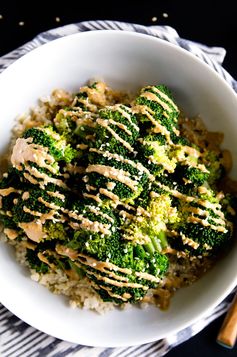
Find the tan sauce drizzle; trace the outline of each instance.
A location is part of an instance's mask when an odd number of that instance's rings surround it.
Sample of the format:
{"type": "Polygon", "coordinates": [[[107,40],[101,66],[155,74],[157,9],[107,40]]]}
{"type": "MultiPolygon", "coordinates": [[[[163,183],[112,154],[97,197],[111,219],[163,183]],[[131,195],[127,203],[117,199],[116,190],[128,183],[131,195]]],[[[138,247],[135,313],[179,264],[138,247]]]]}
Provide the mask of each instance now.
{"type": "Polygon", "coordinates": [[[91,221],[87,218],[80,214],[79,215],[72,211],[68,211],[68,216],[76,220],[82,221],[80,222],[82,223],[74,222],[70,222],[71,226],[73,227],[77,227],[77,226],[83,229],[85,229],[94,232],[100,232],[103,234],[107,235],[111,235],[111,233],[110,229],[111,225],[109,224],[103,224],[99,222],[95,221],[91,221]]]}
{"type": "Polygon", "coordinates": [[[44,263],[48,265],[52,270],[55,270],[56,268],[55,264],[49,262],[49,260],[42,254],[44,253],[39,252],[37,255],[40,260],[44,263]]]}
{"type": "Polygon", "coordinates": [[[227,232],[227,229],[223,226],[216,226],[210,223],[206,220],[201,219],[197,217],[191,216],[190,215],[187,219],[187,222],[197,223],[201,223],[204,226],[209,227],[214,230],[217,231],[225,233],[227,232]]]}
{"type": "Polygon", "coordinates": [[[85,105],[88,110],[92,112],[96,112],[97,110],[97,106],[93,104],[92,105],[89,101],[89,98],[88,97],[85,99],[81,98],[77,98],[78,102],[79,102],[84,105],[85,105]]]}
{"type": "Polygon", "coordinates": [[[97,121],[97,123],[108,130],[114,138],[120,142],[125,147],[131,152],[135,151],[134,150],[130,144],[124,140],[113,130],[109,127],[109,120],[103,120],[105,119],[98,118],[97,121]]]}
{"type": "Polygon", "coordinates": [[[129,135],[132,136],[132,132],[127,128],[127,126],[119,122],[114,121],[113,119],[109,119],[109,122],[113,125],[114,125],[118,127],[124,131],[129,135]]]}
{"type": "Polygon", "coordinates": [[[12,187],[8,187],[10,188],[0,189],[0,196],[3,196],[4,197],[9,195],[14,192],[15,193],[21,192],[16,189],[12,187]]]}
{"type": "Polygon", "coordinates": [[[181,149],[184,154],[186,153],[187,154],[195,158],[199,158],[202,154],[196,149],[190,146],[186,146],[176,145],[174,146],[178,149],[181,149]]]}
{"type": "Polygon", "coordinates": [[[101,211],[100,210],[99,208],[91,206],[88,207],[90,211],[96,215],[99,215],[106,219],[112,223],[114,223],[114,219],[107,214],[101,211]]]}
{"type": "Polygon", "coordinates": [[[40,187],[44,189],[44,186],[41,184],[29,174],[26,172],[24,172],[23,175],[26,179],[27,180],[31,183],[36,185],[39,184],[40,186],[40,187]]]}
{"type": "Polygon", "coordinates": [[[99,196],[99,194],[95,195],[90,194],[86,193],[83,193],[83,197],[88,198],[90,198],[94,200],[99,203],[103,202],[102,201],[99,196]]]}
{"type": "Polygon", "coordinates": [[[119,213],[119,215],[123,217],[124,218],[126,218],[132,220],[136,217],[135,216],[131,214],[124,210],[121,210],[119,213]]]}
{"type": "MultiPolygon", "coordinates": [[[[158,186],[168,192],[175,197],[176,197],[186,202],[194,202],[204,207],[209,208],[216,214],[220,216],[222,218],[224,217],[223,214],[224,213],[217,209],[222,207],[217,203],[212,203],[206,200],[204,200],[183,194],[176,190],[172,189],[171,190],[168,186],[164,185],[157,181],[156,184],[158,186]]],[[[149,195],[153,195],[152,191],[149,195]]],[[[155,191],[154,194],[156,194],[155,191]]]]}
{"type": "Polygon", "coordinates": [[[70,259],[74,261],[75,260],[77,259],[78,255],[77,251],[74,250],[70,248],[66,247],[62,245],[57,244],[55,248],[56,252],[60,255],[66,256],[70,258],[70,259]]]}
{"type": "Polygon", "coordinates": [[[143,272],[135,272],[135,275],[142,279],[145,279],[150,281],[153,282],[159,283],[161,279],[154,276],[150,274],[143,272]]]}
{"type": "Polygon", "coordinates": [[[22,199],[24,200],[28,200],[30,196],[29,192],[24,192],[22,195],[22,199]]]}
{"type": "Polygon", "coordinates": [[[168,143],[168,144],[172,145],[173,143],[170,136],[170,133],[165,126],[161,125],[158,121],[156,121],[154,117],[153,118],[154,113],[149,107],[141,105],[138,105],[134,107],[134,110],[139,113],[146,115],[154,126],[154,128],[152,129],[154,133],[160,133],[165,136],[168,143]]]}
{"type": "Polygon", "coordinates": [[[209,173],[209,169],[208,171],[207,168],[204,166],[206,165],[200,164],[196,164],[196,163],[191,161],[187,159],[185,160],[183,160],[182,163],[188,165],[190,167],[192,167],[196,168],[205,173],[209,173]]]}
{"type": "Polygon", "coordinates": [[[135,131],[138,131],[139,133],[140,129],[131,119],[131,118],[130,114],[125,111],[121,106],[122,105],[118,104],[114,106],[115,110],[116,110],[122,114],[127,120],[128,118],[129,123],[137,130],[135,131]]]}
{"type": "Polygon", "coordinates": [[[24,176],[29,179],[30,182],[34,184],[37,184],[42,188],[49,183],[52,183],[60,187],[67,188],[67,185],[60,179],[58,179],[51,177],[44,173],[42,173],[39,171],[34,167],[26,166],[25,169],[29,173],[28,175],[25,171],[24,174],[24,176]],[[32,177],[43,179],[43,183],[39,182],[32,177]]]}
{"type": "Polygon", "coordinates": [[[144,207],[138,206],[137,209],[137,214],[138,216],[143,215],[147,217],[150,217],[150,213],[143,208],[144,207]]]}
{"type": "MultiPolygon", "coordinates": [[[[41,213],[37,211],[30,210],[28,207],[24,206],[23,207],[23,211],[30,214],[34,216],[40,217],[41,222],[44,223],[45,223],[46,220],[50,220],[55,219],[54,214],[55,216],[55,210],[53,210],[47,213],[41,213]]],[[[61,218],[60,220],[62,220],[61,218]]]]}
{"type": "Polygon", "coordinates": [[[7,228],[6,227],[3,231],[4,234],[11,240],[13,240],[17,238],[19,234],[16,230],[7,228]]]}
{"type": "Polygon", "coordinates": [[[154,101],[160,104],[163,108],[164,109],[168,112],[170,113],[173,112],[172,108],[170,108],[170,107],[167,103],[163,101],[155,94],[151,92],[142,92],[140,96],[145,98],[151,101],[154,101]]]}
{"type": "MultiPolygon", "coordinates": [[[[94,282],[90,281],[90,283],[96,291],[97,290],[102,289],[106,291],[107,292],[109,296],[119,299],[125,302],[130,298],[128,297],[124,297],[114,293],[112,293],[111,288],[101,285],[99,285],[97,286],[94,282]]],[[[128,296],[129,294],[131,298],[131,296],[129,293],[128,296]]]]}
{"type": "Polygon", "coordinates": [[[61,207],[51,202],[52,203],[50,203],[46,201],[41,197],[39,197],[38,200],[41,204],[42,203],[47,207],[54,210],[60,210],[61,208],[61,207]]]}
{"type": "Polygon", "coordinates": [[[77,144],[76,146],[78,149],[85,150],[88,148],[88,145],[81,143],[83,144],[77,144]]]}
{"type": "Polygon", "coordinates": [[[150,174],[149,170],[140,163],[137,163],[131,160],[127,159],[120,155],[113,153],[108,152],[110,151],[104,151],[93,148],[90,148],[89,152],[95,152],[105,157],[114,159],[120,162],[128,164],[135,168],[139,171],[144,172],[148,175],[149,179],[153,181],[155,180],[155,177],[151,174],[150,174]]]}
{"type": "Polygon", "coordinates": [[[102,194],[106,196],[117,203],[121,201],[119,201],[119,196],[118,196],[110,191],[106,189],[102,188],[101,189],[100,187],[99,192],[102,194]]]}
{"type": "Polygon", "coordinates": [[[60,193],[59,191],[53,191],[55,192],[51,191],[47,191],[47,193],[49,196],[57,198],[63,201],[65,200],[65,195],[60,193]]]}
{"type": "Polygon", "coordinates": [[[87,184],[86,185],[86,190],[89,191],[96,191],[97,189],[97,188],[91,185],[87,184]]]}
{"type": "Polygon", "coordinates": [[[97,164],[99,165],[89,165],[86,170],[87,173],[94,172],[95,172],[109,178],[122,183],[129,187],[131,190],[135,191],[137,188],[138,182],[134,180],[130,179],[130,173],[125,171],[121,169],[117,169],[113,167],[97,164]]]}
{"type": "Polygon", "coordinates": [[[43,231],[42,222],[39,220],[35,221],[37,222],[22,223],[18,223],[18,226],[22,229],[23,229],[28,238],[35,242],[39,243],[45,236],[44,232],[43,231]]]}
{"type": "Polygon", "coordinates": [[[114,182],[107,182],[106,185],[107,189],[112,191],[114,189],[116,185],[116,183],[114,182]]]}
{"type": "MultiPolygon", "coordinates": [[[[85,261],[79,258],[78,259],[79,263],[80,262],[79,266],[84,265],[92,267],[96,270],[103,272],[107,274],[108,274],[109,278],[113,278],[120,281],[124,282],[128,282],[129,279],[127,277],[116,274],[113,270],[108,270],[103,268],[97,267],[97,264],[101,265],[100,264],[100,262],[94,264],[93,266],[89,264],[85,261]]],[[[77,265],[79,265],[76,262],[74,263],[77,265]]]]}
{"type": "Polygon", "coordinates": [[[194,214],[200,215],[201,216],[210,217],[214,222],[218,224],[225,225],[226,223],[223,219],[219,218],[211,217],[210,216],[209,212],[205,210],[203,210],[197,207],[189,206],[190,207],[185,207],[181,210],[191,212],[194,214]]]}
{"type": "Polygon", "coordinates": [[[186,244],[192,247],[192,248],[196,250],[200,245],[199,243],[194,241],[194,240],[187,237],[182,233],[180,233],[181,238],[184,244],[186,245],[186,244]]]}
{"type": "Polygon", "coordinates": [[[157,93],[164,99],[168,102],[173,106],[175,110],[179,112],[179,109],[169,96],[168,96],[163,92],[159,90],[159,89],[154,86],[150,87],[146,87],[149,88],[150,88],[157,93]]]}
{"type": "Polygon", "coordinates": [[[119,287],[125,287],[136,288],[140,288],[144,290],[148,290],[149,288],[150,287],[140,284],[136,283],[122,282],[115,280],[109,278],[105,276],[101,276],[100,274],[95,273],[91,271],[88,271],[87,273],[96,277],[96,279],[101,280],[107,283],[108,284],[119,287]]]}
{"type": "Polygon", "coordinates": [[[22,165],[24,165],[28,162],[34,162],[39,166],[48,170],[54,174],[57,173],[57,169],[50,164],[55,163],[53,156],[48,153],[48,148],[32,143],[33,139],[31,138],[18,138],[12,152],[11,161],[13,166],[22,171],[22,165]]]}
{"type": "Polygon", "coordinates": [[[199,187],[198,188],[198,192],[201,194],[205,194],[209,192],[208,188],[204,187],[206,186],[201,186],[199,187]]]}

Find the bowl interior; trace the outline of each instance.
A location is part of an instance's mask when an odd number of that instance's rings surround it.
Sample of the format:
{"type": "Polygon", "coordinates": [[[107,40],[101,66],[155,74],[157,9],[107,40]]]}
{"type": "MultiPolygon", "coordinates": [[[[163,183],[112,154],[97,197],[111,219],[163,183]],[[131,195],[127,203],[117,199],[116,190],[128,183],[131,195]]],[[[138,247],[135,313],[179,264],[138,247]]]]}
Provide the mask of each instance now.
{"type": "MultiPolygon", "coordinates": [[[[209,67],[185,51],[164,41],[144,35],[114,31],[100,31],[74,35],[54,41],[35,50],[16,62],[0,75],[0,95],[1,99],[0,114],[0,151],[2,156],[9,142],[11,129],[14,125],[16,116],[36,104],[38,98],[48,95],[55,87],[75,91],[90,78],[103,79],[112,87],[125,90],[134,91],[147,84],[163,83],[171,88],[178,104],[189,115],[201,115],[210,130],[221,131],[225,134],[224,147],[231,150],[234,162],[232,176],[237,179],[237,151],[236,140],[237,124],[235,114],[237,110],[237,97],[229,86],[209,67]]],[[[49,293],[47,289],[30,280],[27,271],[19,266],[15,261],[13,253],[8,245],[0,244],[0,301],[19,317],[33,326],[49,334],[72,342],[96,346],[119,346],[140,344],[156,340],[183,328],[204,315],[226,296],[237,282],[237,244],[229,254],[198,282],[191,287],[180,290],[172,300],[170,309],[164,313],[151,306],[145,309],[132,308],[122,311],[116,310],[100,316],[90,311],[70,309],[64,299],[49,293]]]]}

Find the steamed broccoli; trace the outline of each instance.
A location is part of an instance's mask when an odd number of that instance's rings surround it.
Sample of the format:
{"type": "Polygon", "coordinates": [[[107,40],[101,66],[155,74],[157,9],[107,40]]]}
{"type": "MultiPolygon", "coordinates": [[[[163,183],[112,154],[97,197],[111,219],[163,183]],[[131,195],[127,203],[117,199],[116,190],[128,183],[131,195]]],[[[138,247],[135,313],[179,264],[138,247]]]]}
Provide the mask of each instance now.
{"type": "Polygon", "coordinates": [[[151,134],[140,139],[137,145],[138,151],[138,157],[141,161],[153,175],[162,175],[165,171],[169,172],[173,172],[176,166],[177,160],[173,154],[172,149],[168,144],[164,136],[160,134],[156,134],[152,135],[151,134]]]}
{"type": "Polygon", "coordinates": [[[142,88],[140,95],[136,98],[135,108],[139,122],[144,123],[144,127],[149,129],[150,128],[154,129],[158,124],[164,126],[167,131],[171,133],[176,132],[177,122],[179,111],[173,100],[171,93],[167,87],[163,85],[157,86],[149,86],[142,88]]]}
{"type": "Polygon", "coordinates": [[[76,261],[85,272],[88,278],[94,282],[94,287],[104,301],[113,301],[117,303],[122,303],[126,301],[135,302],[141,299],[146,294],[148,287],[155,287],[168,268],[168,258],[155,250],[151,255],[142,245],[135,245],[130,242],[124,241],[117,231],[108,236],[103,236],[100,234],[88,231],[79,230],[75,233],[73,241],[68,243],[68,247],[78,251],[79,258],[76,261]],[[128,285],[129,284],[140,284],[134,287],[128,285]],[[100,266],[108,267],[101,271],[100,266]],[[119,282],[129,283],[122,286],[119,282]],[[145,275],[150,274],[150,276],[145,275]]]}
{"type": "Polygon", "coordinates": [[[51,126],[41,127],[31,128],[25,131],[23,136],[26,140],[28,138],[32,140],[33,143],[41,146],[47,150],[51,154],[53,158],[56,162],[62,161],[67,163],[73,161],[71,160],[78,156],[76,150],[72,149],[69,144],[67,144],[66,140],[56,132],[55,132],[51,126]]]}
{"type": "Polygon", "coordinates": [[[128,106],[117,104],[117,105],[106,107],[99,111],[99,118],[97,119],[96,136],[95,144],[96,148],[101,150],[105,148],[110,152],[120,154],[126,156],[134,152],[133,145],[139,134],[139,129],[137,125],[137,121],[131,110],[128,106]]]}
{"type": "Polygon", "coordinates": [[[160,253],[160,249],[157,249],[156,242],[152,241],[155,248],[151,250],[150,248],[152,243],[147,245],[138,244],[124,239],[124,235],[121,235],[120,227],[122,222],[120,218],[112,212],[110,208],[92,205],[84,205],[80,202],[76,202],[73,207],[74,214],[69,214],[75,232],[73,238],[65,241],[64,246],[55,250],[63,255],[73,257],[76,263],[84,270],[88,278],[94,282],[94,287],[101,297],[106,301],[113,301],[117,303],[122,303],[126,301],[134,302],[141,299],[147,291],[148,287],[155,287],[167,269],[168,265],[168,259],[160,253]],[[109,269],[101,271],[99,267],[105,264],[112,264],[112,270],[109,269]],[[73,251],[74,255],[70,255],[68,248],[73,251]],[[129,283],[121,286],[120,281],[129,283]],[[75,253],[78,255],[78,259],[75,258],[75,253]],[[136,284],[134,289],[131,284],[136,284]],[[92,259],[92,264],[88,263],[92,259]]]}
{"type": "Polygon", "coordinates": [[[111,153],[106,149],[104,150],[90,149],[89,156],[89,164],[85,171],[86,174],[83,179],[85,192],[91,193],[94,195],[99,195],[102,200],[113,200],[113,196],[118,198],[116,199],[125,202],[131,202],[139,196],[143,189],[143,185],[147,180],[149,171],[140,163],[136,160],[131,160],[121,155],[111,153]]]}
{"type": "Polygon", "coordinates": [[[176,201],[179,218],[179,222],[169,226],[170,229],[177,233],[169,238],[169,242],[174,249],[182,250],[194,255],[211,255],[219,253],[224,246],[228,246],[228,243],[232,236],[233,223],[233,217],[228,216],[225,206],[216,193],[207,187],[205,195],[197,191],[195,192],[186,200],[182,198],[176,201]]]}
{"type": "Polygon", "coordinates": [[[162,85],[144,87],[135,101],[129,104],[118,103],[119,94],[111,94],[105,84],[96,82],[80,89],[70,107],[59,108],[50,126],[33,127],[25,131],[22,137],[17,139],[11,158],[12,167],[0,182],[0,220],[8,237],[27,249],[26,258],[29,266],[40,274],[60,270],[71,279],[80,279],[85,276],[90,284],[104,301],[111,301],[117,304],[141,301],[149,289],[158,287],[167,271],[169,264],[169,254],[173,253],[195,259],[189,256],[216,256],[228,244],[232,236],[234,216],[237,209],[237,200],[232,196],[218,191],[219,181],[225,173],[224,159],[218,147],[212,150],[203,140],[203,145],[190,141],[179,133],[186,133],[178,123],[179,111],[168,88],[162,85]]]}

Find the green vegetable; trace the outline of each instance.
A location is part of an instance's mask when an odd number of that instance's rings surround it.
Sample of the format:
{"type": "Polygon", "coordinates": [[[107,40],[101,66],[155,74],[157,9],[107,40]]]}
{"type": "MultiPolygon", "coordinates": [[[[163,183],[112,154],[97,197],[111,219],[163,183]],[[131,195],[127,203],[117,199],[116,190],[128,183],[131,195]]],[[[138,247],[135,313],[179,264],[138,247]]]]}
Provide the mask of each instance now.
{"type": "Polygon", "coordinates": [[[222,155],[219,151],[209,150],[208,146],[199,147],[180,134],[178,118],[179,110],[168,87],[161,85],[143,87],[136,99],[129,105],[118,103],[116,97],[110,98],[112,105],[108,105],[108,89],[102,82],[95,82],[89,86],[82,87],[76,95],[71,106],[59,109],[51,125],[27,129],[13,148],[12,166],[0,182],[0,220],[8,237],[27,247],[26,259],[30,268],[41,274],[59,270],[68,275],[70,279],[85,279],[103,300],[120,304],[128,302],[134,303],[143,299],[149,289],[158,287],[168,270],[170,258],[164,253],[174,249],[187,258],[219,255],[232,241],[237,199],[233,195],[220,193],[218,187],[225,173],[222,155]]]}

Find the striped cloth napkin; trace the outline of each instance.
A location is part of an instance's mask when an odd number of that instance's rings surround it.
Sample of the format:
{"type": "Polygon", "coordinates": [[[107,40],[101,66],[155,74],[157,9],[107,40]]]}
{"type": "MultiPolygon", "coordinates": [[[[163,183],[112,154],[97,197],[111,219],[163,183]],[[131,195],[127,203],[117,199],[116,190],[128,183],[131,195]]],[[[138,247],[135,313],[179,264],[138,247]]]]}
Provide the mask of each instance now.
{"type": "MultiPolygon", "coordinates": [[[[225,312],[226,312],[234,295],[233,291],[229,296],[208,315],[191,326],[177,333],[157,342],[137,346],[121,348],[103,348],[82,346],[63,341],[47,335],[26,324],[15,316],[2,305],[0,303],[0,356],[3,357],[114,357],[136,357],[140,356],[153,357],[157,357],[164,356],[170,349],[187,340],[196,334],[211,322],[225,312]]],[[[39,34],[36,38],[8,54],[0,58],[0,72],[6,68],[14,61],[38,46],[63,36],[85,31],[110,29],[114,30],[129,31],[137,32],[150,35],[165,40],[183,48],[191,52],[209,65],[233,87],[237,93],[237,83],[221,66],[225,56],[226,52],[224,48],[216,47],[208,47],[202,44],[180,38],[177,32],[172,28],[168,26],[150,26],[148,27],[140,25],[113,21],[88,21],[69,25],[61,27],[39,34]]]]}

